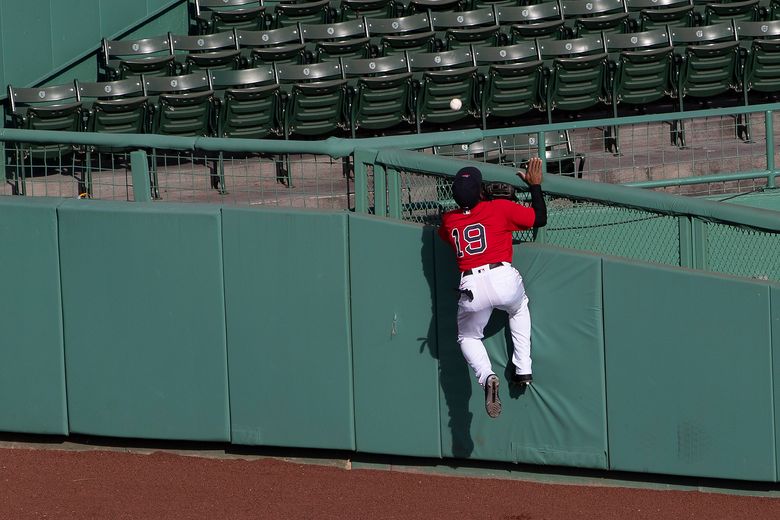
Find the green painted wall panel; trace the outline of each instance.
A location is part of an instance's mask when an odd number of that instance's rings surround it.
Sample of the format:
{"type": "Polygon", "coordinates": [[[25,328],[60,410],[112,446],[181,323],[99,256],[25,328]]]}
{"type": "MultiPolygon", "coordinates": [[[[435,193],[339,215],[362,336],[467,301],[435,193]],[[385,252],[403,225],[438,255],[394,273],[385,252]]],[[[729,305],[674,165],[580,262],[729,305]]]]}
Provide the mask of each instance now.
{"type": "Polygon", "coordinates": [[[718,277],[695,272],[604,260],[605,337],[608,399],[610,461],[611,469],[697,476],[770,481],[775,479],[775,446],[773,417],[768,286],[758,283],[718,277]]]}
{"type": "Polygon", "coordinates": [[[352,387],[352,357],[349,321],[347,214],[328,212],[298,212],[224,208],[223,215],[225,282],[229,353],[232,440],[238,444],[343,449],[355,449],[352,387]]]}
{"type": "Polygon", "coordinates": [[[102,36],[100,29],[100,13],[99,8],[100,0],[69,0],[65,2],[51,2],[52,58],[53,64],[64,63],[68,62],[88,49],[96,47],[99,43],[102,36]]]}
{"type": "Polygon", "coordinates": [[[0,360],[0,430],[7,431],[43,434],[67,434],[68,430],[63,346],[56,208],[62,201],[58,199],[21,200],[8,197],[0,197],[0,243],[4,244],[0,252],[0,272],[4,273],[3,289],[0,293],[0,326],[3,336],[0,360]]]}
{"type": "Polygon", "coordinates": [[[433,267],[434,229],[383,219],[350,215],[349,221],[351,304],[354,372],[356,441],[358,451],[414,456],[440,457],[438,357],[435,312],[435,278],[433,267]]]}
{"type": "Polygon", "coordinates": [[[772,334],[773,383],[774,389],[774,431],[775,439],[776,467],[775,481],[780,481],[780,285],[772,285],[770,288],[770,315],[772,334]]]}
{"type": "Polygon", "coordinates": [[[116,34],[124,30],[134,21],[141,21],[147,14],[147,8],[145,2],[133,1],[135,2],[129,2],[125,0],[99,0],[100,18],[100,30],[102,35],[111,35],[116,34]]]}
{"type": "Polygon", "coordinates": [[[51,11],[50,0],[37,0],[13,1],[5,0],[3,4],[2,19],[0,19],[0,50],[4,55],[4,75],[2,84],[27,85],[40,78],[53,69],[51,11]]]}
{"type": "Polygon", "coordinates": [[[221,441],[230,441],[220,211],[219,207],[70,200],[59,208],[65,340],[70,430],[80,433],[128,437],[221,441]]]}
{"type": "Polygon", "coordinates": [[[442,444],[444,456],[600,468],[607,468],[606,408],[604,382],[601,277],[601,265],[598,257],[568,252],[553,247],[527,244],[515,247],[515,265],[522,274],[529,297],[532,320],[532,355],[535,383],[522,395],[509,387],[510,370],[506,367],[512,351],[505,312],[495,312],[485,331],[485,343],[501,382],[502,415],[496,419],[488,419],[484,407],[484,394],[464,360],[456,341],[456,305],[458,277],[451,248],[440,241],[436,253],[442,393],[442,444]]]}

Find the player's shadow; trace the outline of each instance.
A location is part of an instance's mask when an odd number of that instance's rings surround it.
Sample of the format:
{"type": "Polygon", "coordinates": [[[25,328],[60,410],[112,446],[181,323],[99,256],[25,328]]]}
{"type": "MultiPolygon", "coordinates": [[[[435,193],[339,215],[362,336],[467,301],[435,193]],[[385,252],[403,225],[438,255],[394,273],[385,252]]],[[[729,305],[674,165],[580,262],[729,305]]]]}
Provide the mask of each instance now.
{"type": "MultiPolygon", "coordinates": [[[[448,429],[451,439],[452,456],[459,458],[469,458],[473,451],[475,443],[471,437],[471,426],[473,415],[468,408],[472,395],[472,374],[461,353],[457,340],[457,327],[456,314],[457,310],[459,275],[452,250],[438,238],[435,229],[425,228],[432,231],[422,235],[421,262],[425,278],[429,286],[431,297],[431,317],[427,337],[422,339],[421,349],[428,348],[430,353],[439,362],[439,381],[448,417],[446,426],[443,425],[442,440],[443,444],[448,429]]],[[[442,446],[446,453],[447,446],[442,446]]]]}

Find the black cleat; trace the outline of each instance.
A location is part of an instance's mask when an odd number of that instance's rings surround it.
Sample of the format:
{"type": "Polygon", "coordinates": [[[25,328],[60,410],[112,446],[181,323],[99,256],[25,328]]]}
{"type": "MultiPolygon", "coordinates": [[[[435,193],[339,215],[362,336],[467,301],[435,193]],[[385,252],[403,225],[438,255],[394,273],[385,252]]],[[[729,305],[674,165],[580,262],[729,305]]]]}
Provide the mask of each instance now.
{"type": "Polygon", "coordinates": [[[495,374],[491,374],[487,379],[485,385],[485,404],[487,413],[489,417],[494,418],[498,417],[501,412],[501,402],[498,395],[499,378],[495,374]]]}
{"type": "Polygon", "coordinates": [[[532,374],[513,374],[511,380],[511,384],[516,386],[520,388],[523,388],[531,384],[533,380],[532,374]]]}

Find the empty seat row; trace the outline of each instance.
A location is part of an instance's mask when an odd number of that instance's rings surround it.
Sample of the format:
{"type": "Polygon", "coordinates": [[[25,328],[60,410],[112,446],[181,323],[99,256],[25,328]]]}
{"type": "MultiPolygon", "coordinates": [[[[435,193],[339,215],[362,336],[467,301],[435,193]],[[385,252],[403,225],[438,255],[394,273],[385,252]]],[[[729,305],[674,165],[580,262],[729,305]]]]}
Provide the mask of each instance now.
{"type": "MultiPolygon", "coordinates": [[[[198,34],[209,34],[233,29],[246,30],[260,30],[276,28],[298,21],[305,23],[324,23],[366,18],[391,18],[423,13],[467,11],[485,8],[527,7],[546,2],[543,0],[405,0],[332,0],[264,2],[260,0],[195,0],[191,5],[193,25],[198,34]]],[[[631,15],[631,23],[635,25],[635,30],[648,30],[659,25],[706,25],[716,23],[726,18],[737,18],[743,21],[772,20],[780,16],[780,0],[737,0],[559,0],[560,16],[576,22],[579,18],[620,17],[621,12],[631,15]]],[[[613,21],[605,18],[582,25],[596,25],[613,21]]]]}
{"type": "MultiPolygon", "coordinates": [[[[115,113],[132,99],[163,93],[152,104],[159,107],[147,129],[160,133],[203,135],[216,130],[216,135],[261,138],[275,134],[288,138],[298,135],[321,135],[348,128],[352,135],[410,130],[421,132],[430,125],[436,128],[479,125],[485,127],[523,124],[531,112],[541,110],[551,123],[555,112],[576,113],[599,106],[610,107],[617,118],[619,105],[646,106],[665,98],[675,100],[675,109],[683,110],[685,98],[709,99],[722,94],[740,92],[746,105],[749,101],[748,92],[780,92],[780,21],[729,23],[693,28],[673,28],[630,34],[616,34],[518,44],[503,47],[465,48],[433,53],[408,53],[369,59],[348,58],[311,64],[277,64],[238,70],[218,70],[173,77],[144,76],[143,82],[132,78],[125,82],[80,84],[76,90],[58,90],[59,98],[51,99],[47,89],[9,89],[10,117],[16,117],[21,104],[69,100],[78,103],[89,97],[108,102],[105,108],[100,102],[90,111],[91,130],[106,132],[109,124],[123,119],[110,117],[102,124],[98,112],[115,113]],[[181,122],[197,97],[217,105],[221,111],[210,128],[202,121],[196,132],[181,122]],[[258,103],[259,94],[273,98],[273,109],[258,103]],[[169,103],[174,118],[166,128],[166,108],[169,103]],[[233,106],[243,101],[250,102],[233,114],[233,106]],[[455,110],[449,104],[454,97],[461,101],[455,110]],[[261,110],[266,112],[261,125],[257,117],[261,110]],[[221,91],[219,95],[195,92],[221,91]],[[190,107],[186,112],[177,103],[190,107]]],[[[28,127],[23,118],[14,122],[15,126],[28,127]]]]}
{"type": "MultiPolygon", "coordinates": [[[[207,68],[243,68],[272,63],[309,63],[341,58],[368,58],[407,52],[432,52],[467,47],[499,46],[544,40],[559,40],[592,35],[613,34],[691,26],[694,21],[692,0],[632,0],[670,7],[641,10],[639,23],[632,23],[625,0],[596,0],[578,4],[554,1],[520,7],[493,6],[465,12],[429,12],[397,18],[366,18],[334,23],[298,23],[274,29],[258,30],[233,29],[213,34],[194,36],[169,34],[138,40],[103,40],[100,56],[100,79],[112,80],[138,74],[171,75],[188,73],[207,68]],[[566,24],[567,20],[563,15],[567,8],[576,13],[572,27],[566,24]],[[587,17],[583,12],[597,13],[587,17]]],[[[716,5],[733,10],[735,6],[758,5],[758,0],[716,5]]],[[[709,26],[725,20],[726,12],[723,18],[706,17],[709,26]]],[[[753,21],[751,15],[746,20],[734,19],[739,23],[753,21]]]]}

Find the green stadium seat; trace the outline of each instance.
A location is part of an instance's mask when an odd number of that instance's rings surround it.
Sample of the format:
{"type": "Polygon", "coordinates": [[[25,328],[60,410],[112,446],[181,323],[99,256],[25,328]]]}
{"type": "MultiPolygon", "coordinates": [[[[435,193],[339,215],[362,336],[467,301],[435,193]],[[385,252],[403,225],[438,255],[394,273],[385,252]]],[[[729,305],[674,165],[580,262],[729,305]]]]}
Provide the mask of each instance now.
{"type": "Polygon", "coordinates": [[[391,18],[399,16],[403,13],[403,4],[395,0],[341,0],[339,8],[339,17],[340,21],[355,20],[362,20],[365,18],[391,18]]]}
{"type": "Polygon", "coordinates": [[[496,14],[497,20],[503,31],[509,33],[509,39],[511,43],[529,42],[535,40],[553,40],[564,39],[567,34],[567,30],[560,5],[557,1],[549,1],[538,4],[519,7],[515,6],[496,6],[496,14]]]}
{"type": "Polygon", "coordinates": [[[697,16],[692,0],[626,0],[629,13],[636,18],[637,30],[641,32],[670,27],[690,27],[696,25],[697,16]]]}
{"type": "MultiPolygon", "coordinates": [[[[743,61],[741,83],[745,106],[750,105],[749,94],[753,92],[762,95],[761,102],[776,102],[780,91],[780,20],[754,22],[739,22],[735,24],[738,37],[743,47],[743,61]]],[[[748,117],[743,128],[739,128],[744,134],[739,136],[749,141],[751,137],[751,131],[748,117]]]]}
{"type": "MultiPolygon", "coordinates": [[[[585,155],[575,151],[568,131],[551,131],[545,133],[545,156],[547,172],[553,174],[581,178],[585,163],[585,155]]],[[[501,144],[503,152],[514,167],[525,167],[530,157],[539,156],[537,132],[527,134],[516,134],[502,137],[501,144]]]]}
{"type": "MultiPolygon", "coordinates": [[[[215,94],[216,124],[216,136],[226,138],[261,139],[280,136],[282,132],[279,122],[281,118],[280,88],[276,81],[272,65],[250,69],[210,71],[210,81],[215,94]]],[[[219,152],[218,179],[219,186],[214,186],[222,193],[226,192],[224,173],[223,153],[219,152]]],[[[281,165],[281,161],[277,160],[277,179],[282,181],[283,177],[281,165]]]]}
{"type": "Polygon", "coordinates": [[[374,134],[391,129],[395,129],[404,124],[412,124],[414,120],[412,74],[409,70],[408,62],[404,54],[370,59],[343,59],[342,64],[349,88],[348,112],[350,116],[350,125],[353,139],[362,129],[374,134]]]}
{"type": "Polygon", "coordinates": [[[730,21],[757,21],[761,19],[761,9],[759,4],[759,0],[742,0],[742,1],[723,3],[708,3],[704,9],[704,25],[712,25],[730,21]]]}
{"type": "Polygon", "coordinates": [[[232,30],[266,30],[266,9],[261,0],[195,0],[194,6],[195,12],[195,21],[198,27],[198,34],[212,34],[232,30]]]}
{"type": "MultiPolygon", "coordinates": [[[[212,120],[214,104],[214,93],[211,87],[207,72],[199,72],[171,77],[143,77],[144,85],[152,107],[151,129],[152,133],[164,135],[189,137],[212,136],[212,120]]],[[[156,166],[157,162],[157,149],[152,149],[152,194],[155,199],[160,197],[156,166]]],[[[212,180],[212,186],[216,183],[212,180]]]]}
{"type": "Polygon", "coordinates": [[[555,40],[540,42],[540,54],[545,63],[548,76],[545,91],[545,107],[547,111],[548,122],[552,123],[553,111],[562,110],[571,113],[578,112],[608,101],[608,67],[604,41],[601,37],[591,36],[569,40],[555,40]]]}
{"type": "Polygon", "coordinates": [[[301,33],[297,25],[263,31],[236,31],[236,37],[242,56],[242,62],[251,67],[275,63],[284,64],[301,64],[305,62],[305,45],[301,37],[301,33]]]}
{"type": "Polygon", "coordinates": [[[625,33],[630,31],[630,19],[627,7],[624,0],[561,0],[561,6],[566,22],[573,27],[573,36],[578,37],[595,34],[625,33]]]}
{"type": "MultiPolygon", "coordinates": [[[[624,104],[642,108],[665,97],[670,98],[675,95],[674,82],[675,60],[674,49],[671,44],[670,33],[664,29],[637,33],[605,35],[607,50],[610,56],[610,84],[609,93],[612,105],[613,117],[617,118],[619,105],[624,104]]],[[[619,145],[618,128],[606,129],[607,135],[605,141],[606,148],[616,154],[620,152],[619,145]]]]}
{"type": "Polygon", "coordinates": [[[447,128],[453,123],[461,121],[469,117],[479,117],[478,94],[478,76],[472,51],[468,49],[458,49],[439,53],[407,54],[411,70],[415,73],[416,86],[415,101],[417,132],[421,132],[423,123],[432,123],[438,128],[447,128]],[[450,106],[450,101],[457,97],[461,102],[461,107],[454,111],[450,106]]]}
{"type": "MultiPolygon", "coordinates": [[[[478,9],[486,7],[493,7],[497,8],[502,7],[512,7],[520,5],[522,3],[517,0],[472,0],[472,9],[478,9]]],[[[531,3],[529,2],[521,2],[523,3],[531,3]]]]}
{"type": "Polygon", "coordinates": [[[169,38],[172,43],[174,53],[187,53],[176,57],[180,60],[178,69],[181,74],[189,74],[200,70],[211,69],[238,69],[241,63],[240,52],[234,30],[214,34],[191,36],[169,34],[169,38]]]}
{"type": "Polygon", "coordinates": [[[99,56],[99,68],[100,76],[105,80],[115,80],[142,74],[149,76],[169,76],[175,74],[176,70],[175,59],[169,36],[165,35],[156,37],[134,40],[111,40],[103,39],[99,56]]]}
{"type": "Polygon", "coordinates": [[[451,50],[462,47],[468,47],[497,46],[502,42],[502,37],[499,26],[496,21],[496,17],[492,7],[462,12],[431,12],[430,15],[434,31],[438,32],[436,37],[442,42],[442,49],[451,50]]]}
{"type": "MultiPolygon", "coordinates": [[[[684,111],[684,99],[691,97],[704,101],[710,106],[716,96],[740,89],[740,46],[733,26],[731,22],[716,25],[688,28],[671,28],[672,42],[679,57],[679,63],[676,73],[676,89],[680,111],[684,111]]],[[[685,146],[684,129],[681,122],[678,131],[673,136],[673,142],[681,146],[685,146]]]]}
{"type": "Polygon", "coordinates": [[[409,16],[387,19],[365,19],[368,29],[375,55],[386,56],[393,54],[409,52],[417,52],[422,53],[436,51],[436,40],[429,15],[426,13],[409,16]]]}
{"type": "Polygon", "coordinates": [[[511,46],[494,48],[474,48],[474,54],[483,81],[480,95],[482,127],[487,130],[489,121],[498,118],[504,123],[515,124],[526,123],[518,118],[535,109],[542,109],[544,102],[542,94],[542,87],[544,83],[543,67],[538,48],[535,43],[520,43],[511,46]]]}
{"type": "MultiPolygon", "coordinates": [[[[6,114],[6,127],[30,130],[77,132],[82,128],[82,106],[74,83],[53,86],[30,88],[19,88],[8,85],[9,110],[6,114]]],[[[11,144],[11,153],[14,159],[13,173],[7,179],[12,188],[12,193],[26,195],[26,185],[25,180],[28,174],[32,175],[35,162],[49,163],[54,162],[61,165],[63,159],[72,158],[71,167],[75,169],[75,153],[81,149],[77,146],[68,144],[30,143],[16,142],[11,144]]]]}
{"type": "Polygon", "coordinates": [[[316,62],[342,58],[369,58],[371,54],[371,47],[365,22],[361,19],[328,24],[315,24],[311,25],[303,24],[299,26],[303,40],[307,47],[307,52],[311,58],[307,61],[316,62]]]}
{"type": "MultiPolygon", "coordinates": [[[[139,76],[126,79],[108,82],[75,82],[77,91],[83,106],[85,130],[89,132],[107,133],[137,134],[146,132],[149,106],[143,83],[139,76]]],[[[92,164],[93,154],[127,152],[131,148],[119,147],[86,146],[86,167],[83,193],[92,194],[92,164]]]]}
{"type": "Polygon", "coordinates": [[[443,145],[433,147],[434,154],[446,157],[450,157],[496,164],[505,164],[508,160],[499,137],[491,137],[476,142],[459,144],[443,145]]]}
{"type": "Polygon", "coordinates": [[[467,0],[408,0],[406,4],[405,15],[411,15],[421,13],[426,13],[434,11],[463,11],[467,4],[467,0]]]}
{"type": "Polygon", "coordinates": [[[334,18],[330,5],[330,0],[317,0],[312,2],[292,3],[277,3],[274,8],[273,23],[272,28],[277,28],[286,27],[299,24],[321,24],[330,23],[334,18]]]}

